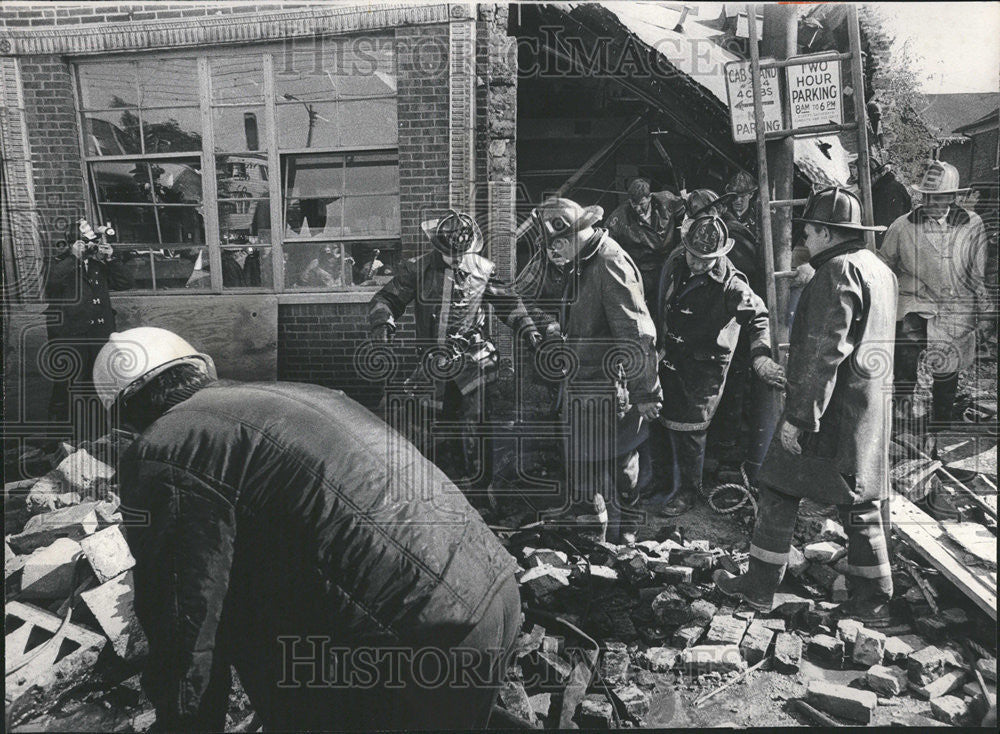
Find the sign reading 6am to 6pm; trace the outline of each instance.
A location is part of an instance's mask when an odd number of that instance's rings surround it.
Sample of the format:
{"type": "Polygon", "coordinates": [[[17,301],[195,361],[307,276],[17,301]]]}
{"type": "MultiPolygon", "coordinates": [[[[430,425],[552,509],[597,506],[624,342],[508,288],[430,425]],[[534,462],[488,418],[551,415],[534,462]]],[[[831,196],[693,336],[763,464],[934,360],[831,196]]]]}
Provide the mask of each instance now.
{"type": "MultiPolygon", "coordinates": [[[[756,131],[750,62],[737,61],[726,64],[725,69],[727,90],[734,142],[740,143],[753,142],[756,138],[756,131]]],[[[776,67],[761,68],[761,98],[765,133],[782,130],[782,117],[778,73],[776,67]]]]}
{"type": "Polygon", "coordinates": [[[843,115],[841,69],[839,61],[817,61],[786,67],[786,76],[792,129],[812,126],[843,123],[843,115]]]}

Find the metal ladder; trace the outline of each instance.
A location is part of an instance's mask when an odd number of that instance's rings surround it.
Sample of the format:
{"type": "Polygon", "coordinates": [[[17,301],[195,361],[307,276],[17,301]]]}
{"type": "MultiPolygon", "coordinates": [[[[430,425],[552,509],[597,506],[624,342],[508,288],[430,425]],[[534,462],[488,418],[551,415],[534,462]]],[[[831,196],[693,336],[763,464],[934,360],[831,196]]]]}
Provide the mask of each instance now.
{"type": "MultiPolygon", "coordinates": [[[[761,235],[764,257],[766,291],[773,352],[777,360],[784,362],[787,349],[787,324],[778,322],[777,282],[787,282],[797,274],[794,270],[775,272],[775,264],[771,215],[772,209],[804,205],[807,199],[780,199],[771,201],[766,149],[766,141],[792,137],[806,137],[854,130],[857,134],[858,155],[857,164],[859,185],[863,207],[862,218],[865,225],[873,225],[873,215],[868,145],[867,112],[864,97],[864,82],[859,24],[856,5],[848,5],[847,20],[850,52],[831,51],[791,57],[781,60],[760,60],[759,35],[756,21],[757,5],[748,3],[750,64],[753,90],[753,102],[756,136],[761,235]],[[764,133],[764,116],[761,92],[761,68],[778,68],[818,61],[849,61],[853,91],[854,121],[844,124],[831,124],[792,129],[789,122],[788,104],[783,105],[782,114],[785,130],[764,133]]],[[[867,249],[875,250],[874,233],[866,230],[865,237],[867,249]]]]}

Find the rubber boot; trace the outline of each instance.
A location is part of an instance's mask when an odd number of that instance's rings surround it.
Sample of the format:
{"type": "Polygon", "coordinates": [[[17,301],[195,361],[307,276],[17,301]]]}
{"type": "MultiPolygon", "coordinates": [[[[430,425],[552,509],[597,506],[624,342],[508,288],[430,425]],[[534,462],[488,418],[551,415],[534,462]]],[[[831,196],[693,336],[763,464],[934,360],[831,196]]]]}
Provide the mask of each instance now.
{"type": "Polygon", "coordinates": [[[886,580],[865,579],[847,576],[850,598],[834,610],[833,615],[836,619],[853,619],[870,628],[881,628],[888,627],[890,623],[889,603],[891,599],[891,593],[885,591],[886,580]]]}
{"type": "Polygon", "coordinates": [[[757,611],[768,612],[772,611],[774,595],[783,578],[785,566],[766,563],[752,556],[749,560],[749,567],[746,573],[736,576],[723,569],[717,570],[713,576],[717,589],[725,595],[741,600],[757,611]]]}

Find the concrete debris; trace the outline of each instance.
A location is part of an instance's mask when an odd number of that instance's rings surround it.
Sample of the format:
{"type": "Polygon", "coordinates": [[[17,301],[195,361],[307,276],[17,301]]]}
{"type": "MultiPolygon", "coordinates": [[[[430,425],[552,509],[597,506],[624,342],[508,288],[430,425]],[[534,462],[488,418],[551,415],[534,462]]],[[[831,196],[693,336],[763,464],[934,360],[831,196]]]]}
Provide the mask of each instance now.
{"type": "Polygon", "coordinates": [[[808,657],[816,662],[838,668],[842,667],[844,656],[844,640],[823,634],[813,635],[810,640],[807,649],[808,657]]]}
{"type": "Polygon", "coordinates": [[[80,545],[95,575],[100,583],[104,583],[119,576],[135,566],[135,560],[130,551],[125,538],[119,526],[113,525],[80,539],[80,545]]]}
{"type": "Polygon", "coordinates": [[[844,641],[845,645],[845,650],[849,653],[853,650],[853,646],[857,638],[858,634],[863,627],[862,623],[856,620],[847,618],[838,620],[836,633],[838,638],[844,641]]]}
{"type": "Polygon", "coordinates": [[[684,649],[694,646],[702,637],[707,626],[703,623],[693,623],[681,627],[676,631],[671,639],[672,644],[677,648],[684,649]]]}
{"type": "Polygon", "coordinates": [[[116,654],[121,658],[127,660],[141,658],[148,653],[148,643],[135,615],[134,608],[134,584],[132,572],[127,570],[121,575],[98,586],[81,593],[81,599],[94,617],[111,643],[116,654]]]}
{"type": "Polygon", "coordinates": [[[565,567],[568,563],[568,557],[566,553],[546,548],[542,548],[538,549],[526,547],[524,551],[526,562],[530,567],[535,567],[545,565],[560,567],[565,567]]]}
{"type": "Polygon", "coordinates": [[[552,698],[552,693],[540,693],[529,696],[529,701],[531,709],[537,719],[544,720],[548,718],[551,710],[552,698]]]}
{"type": "Polygon", "coordinates": [[[866,671],[865,681],[870,689],[880,696],[890,698],[898,695],[907,688],[907,677],[905,671],[895,666],[874,665],[866,671]]]}
{"type": "Polygon", "coordinates": [[[686,598],[685,598],[672,588],[668,588],[656,596],[652,602],[652,608],[653,616],[660,625],[683,625],[691,619],[692,615],[691,606],[686,598]]]}
{"type": "Polygon", "coordinates": [[[15,553],[9,544],[5,540],[5,580],[23,568],[24,564],[24,557],[15,553]]]}
{"type": "Polygon", "coordinates": [[[810,564],[802,552],[794,544],[790,549],[787,564],[787,571],[797,577],[801,576],[808,568],[810,564]]]}
{"type": "Polygon", "coordinates": [[[516,657],[520,658],[525,655],[540,648],[542,641],[545,636],[545,629],[539,625],[535,624],[528,633],[522,632],[518,639],[516,647],[516,657]]]}
{"type": "Polygon", "coordinates": [[[688,566],[672,565],[668,559],[649,559],[648,563],[648,567],[658,580],[670,584],[688,583],[692,582],[694,569],[688,566]]]}
{"type": "Polygon", "coordinates": [[[8,537],[7,541],[15,552],[24,554],[49,545],[59,538],[69,538],[77,541],[88,535],[97,531],[99,527],[96,511],[97,503],[91,502],[60,509],[31,517],[25,525],[22,532],[8,537]]]}
{"type": "Polygon", "coordinates": [[[857,633],[853,647],[852,660],[866,667],[878,664],[883,660],[886,640],[886,636],[880,632],[862,627],[857,633]]]}
{"type": "Polygon", "coordinates": [[[650,700],[648,695],[635,684],[630,684],[625,686],[614,688],[613,691],[622,703],[627,713],[631,716],[640,720],[648,714],[650,709],[650,700]]]}
{"type": "Polygon", "coordinates": [[[537,650],[525,656],[522,665],[526,676],[540,682],[563,685],[570,677],[572,670],[571,664],[564,659],[560,655],[542,650],[537,650]]]}
{"type": "Polygon", "coordinates": [[[682,668],[692,674],[742,672],[748,666],[740,653],[739,646],[735,645],[700,645],[681,651],[678,662],[682,668]]]}
{"type": "Polygon", "coordinates": [[[564,653],[565,645],[565,641],[563,637],[546,635],[543,639],[540,647],[542,651],[555,655],[561,655],[564,653]]]}
{"type": "Polygon", "coordinates": [[[693,623],[704,625],[708,624],[718,612],[718,608],[713,604],[703,599],[698,599],[691,602],[690,607],[691,619],[693,623]]]}
{"type": "Polygon", "coordinates": [[[705,645],[739,645],[747,628],[748,624],[745,620],[738,619],[733,616],[719,614],[713,618],[705,637],[705,645]]]}
{"type": "Polygon", "coordinates": [[[897,663],[904,663],[908,657],[915,649],[900,637],[892,636],[887,637],[884,650],[884,664],[889,665],[897,663]]]}
{"type": "Polygon", "coordinates": [[[829,565],[821,564],[812,564],[806,571],[805,575],[813,580],[823,589],[827,591],[832,591],[835,583],[839,577],[838,573],[829,565]]]}
{"type": "Polygon", "coordinates": [[[860,690],[843,685],[836,684],[821,680],[813,680],[808,682],[807,691],[807,700],[821,710],[834,715],[864,724],[870,723],[873,712],[877,705],[877,696],[873,692],[860,690]]]}
{"type": "Polygon", "coordinates": [[[774,664],[776,670],[786,673],[794,673],[798,671],[800,666],[803,645],[802,638],[793,633],[783,632],[778,634],[775,641],[774,664]]]}
{"type": "Polygon", "coordinates": [[[946,724],[954,726],[962,724],[968,713],[968,706],[963,699],[955,696],[947,695],[930,701],[930,706],[932,714],[936,719],[946,724]]]}
{"type": "Polygon", "coordinates": [[[26,509],[30,515],[53,511],[86,500],[103,499],[107,492],[109,484],[115,474],[114,468],[96,458],[85,450],[79,450],[64,458],[57,467],[37,481],[26,496],[26,509]]]}
{"type": "Polygon", "coordinates": [[[910,681],[922,686],[932,682],[941,676],[945,671],[946,667],[953,658],[950,653],[932,645],[912,653],[908,659],[907,670],[910,681]]]}
{"type": "Polygon", "coordinates": [[[976,668],[987,682],[997,683],[997,661],[995,657],[991,657],[989,658],[980,658],[976,663],[976,668]]]}
{"type": "Polygon", "coordinates": [[[58,538],[50,545],[33,551],[25,560],[21,580],[21,596],[26,599],[64,599],[70,596],[76,588],[77,563],[82,556],[82,549],[79,543],[68,538],[58,538]]]}
{"type": "Polygon", "coordinates": [[[519,580],[521,587],[528,590],[537,600],[543,600],[561,589],[569,586],[570,570],[547,565],[542,565],[530,569],[524,572],[519,580]]]}
{"type": "Polygon", "coordinates": [[[840,603],[848,601],[850,597],[850,593],[847,584],[847,578],[843,575],[838,575],[833,584],[831,590],[831,598],[833,602],[840,603]]]}
{"type": "Polygon", "coordinates": [[[681,654],[681,651],[673,648],[665,647],[651,647],[637,654],[637,660],[640,665],[653,672],[666,672],[674,668],[677,661],[681,654]]]}
{"type": "Polygon", "coordinates": [[[536,716],[530,700],[523,685],[517,681],[506,680],[501,687],[498,696],[499,702],[502,707],[514,715],[532,724],[536,724],[536,716]]]}
{"type": "Polygon", "coordinates": [[[807,560],[815,563],[830,564],[835,562],[846,555],[846,547],[830,541],[823,541],[807,544],[804,548],[803,553],[807,560]]]}
{"type": "Polygon", "coordinates": [[[967,672],[959,670],[952,670],[932,682],[922,686],[918,686],[911,683],[911,688],[915,696],[924,700],[929,700],[943,696],[961,687],[967,678],[967,672]]]}
{"type": "Polygon", "coordinates": [[[630,663],[630,657],[625,643],[614,641],[610,641],[605,644],[605,649],[602,655],[600,665],[600,676],[606,682],[612,685],[621,684],[627,680],[630,663]]]}
{"type": "Polygon", "coordinates": [[[740,645],[740,650],[748,665],[753,665],[765,657],[776,633],[759,622],[754,620],[749,626],[740,645]]]}
{"type": "Polygon", "coordinates": [[[813,526],[811,529],[811,538],[813,542],[831,541],[840,545],[846,545],[848,539],[845,531],[840,523],[830,518],[816,518],[813,526]]]}
{"type": "Polygon", "coordinates": [[[601,694],[589,694],[582,700],[576,720],[580,727],[588,729],[593,728],[607,730],[614,727],[614,715],[612,703],[601,694]]]}
{"type": "Polygon", "coordinates": [[[592,578],[598,581],[613,584],[619,582],[619,576],[618,571],[611,567],[593,563],[590,567],[590,573],[592,578]]]}

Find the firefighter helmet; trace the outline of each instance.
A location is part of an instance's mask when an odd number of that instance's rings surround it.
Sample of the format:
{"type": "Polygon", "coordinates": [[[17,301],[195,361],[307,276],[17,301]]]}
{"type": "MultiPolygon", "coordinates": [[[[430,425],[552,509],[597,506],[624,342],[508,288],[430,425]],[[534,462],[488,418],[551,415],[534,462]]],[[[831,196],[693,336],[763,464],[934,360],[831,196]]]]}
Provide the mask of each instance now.
{"type": "Polygon", "coordinates": [[[423,221],[420,226],[434,248],[442,254],[449,257],[459,257],[465,254],[480,252],[484,245],[484,240],[481,230],[472,217],[465,213],[450,209],[447,214],[442,217],[423,221]]]}
{"type": "Polygon", "coordinates": [[[538,226],[542,233],[543,242],[546,246],[555,239],[583,230],[599,221],[603,216],[604,212],[602,206],[593,206],[583,207],[574,201],[564,198],[549,198],[531,212],[532,221],[538,226]]]}
{"type": "Polygon", "coordinates": [[[715,215],[705,215],[695,219],[685,233],[682,242],[685,250],[700,259],[712,259],[720,257],[729,252],[734,245],[734,240],[729,237],[728,229],[723,219],[715,215]]]}
{"type": "Polygon", "coordinates": [[[152,379],[170,367],[184,362],[199,365],[207,375],[213,379],[217,376],[214,362],[210,356],[200,352],[184,339],[169,330],[155,327],[138,327],[121,332],[112,333],[95,360],[93,375],[96,390],[104,406],[109,409],[116,401],[131,396],[152,379]]]}
{"type": "Polygon", "coordinates": [[[968,187],[964,188],[959,186],[960,180],[959,173],[956,167],[948,162],[937,160],[930,160],[925,164],[920,183],[914,186],[915,190],[923,194],[955,194],[968,191],[968,187]]]}
{"type": "Polygon", "coordinates": [[[879,232],[884,232],[887,228],[883,226],[866,226],[862,224],[862,205],[860,199],[853,193],[842,187],[830,187],[811,194],[808,200],[802,216],[793,220],[797,222],[805,222],[827,226],[853,230],[863,230],[879,232]]]}

